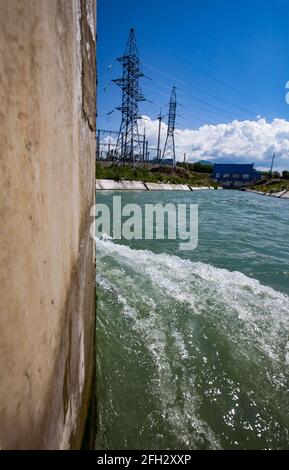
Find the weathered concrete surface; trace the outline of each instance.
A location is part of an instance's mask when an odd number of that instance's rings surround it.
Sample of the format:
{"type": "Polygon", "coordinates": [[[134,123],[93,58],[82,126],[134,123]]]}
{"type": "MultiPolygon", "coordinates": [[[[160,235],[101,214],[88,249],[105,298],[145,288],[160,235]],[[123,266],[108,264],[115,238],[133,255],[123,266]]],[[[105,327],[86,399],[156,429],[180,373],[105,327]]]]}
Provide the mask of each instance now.
{"type": "Polygon", "coordinates": [[[170,185],[172,190],[191,191],[190,190],[190,189],[188,185],[182,184],[172,184],[170,185]]]}
{"type": "Polygon", "coordinates": [[[186,185],[180,184],[158,183],[147,183],[146,181],[145,186],[146,186],[148,190],[177,190],[188,191],[189,189],[190,188],[186,185]]]}
{"type": "Polygon", "coordinates": [[[143,182],[139,181],[128,181],[124,180],[122,181],[123,187],[124,189],[129,190],[147,190],[143,182]]]}
{"type": "Polygon", "coordinates": [[[145,182],[145,185],[148,190],[168,190],[168,186],[170,185],[167,185],[159,183],[153,183],[145,182]]]}
{"type": "Polygon", "coordinates": [[[99,190],[147,190],[147,189],[144,184],[140,181],[125,181],[127,180],[118,181],[106,179],[97,179],[96,182],[96,189],[99,190]]]}
{"type": "Polygon", "coordinates": [[[1,235],[0,258],[1,311],[0,320],[0,449],[27,448],[39,449],[78,448],[81,443],[91,396],[94,370],[95,278],[93,242],[89,235],[90,207],[94,204],[95,182],[95,125],[94,121],[95,89],[95,60],[95,2],[91,0],[10,0],[0,2],[0,117],[1,235]]]}
{"type": "Polygon", "coordinates": [[[189,187],[186,185],[182,184],[178,184],[160,183],[154,183],[146,182],[144,183],[148,190],[170,190],[185,191],[189,191],[189,187]]]}
{"type": "Polygon", "coordinates": [[[277,198],[289,198],[289,191],[285,190],[280,191],[276,192],[262,192],[260,191],[247,189],[246,192],[256,193],[257,194],[274,197],[277,198]]]}
{"type": "Polygon", "coordinates": [[[125,181],[127,180],[118,181],[106,179],[96,179],[96,183],[95,186],[97,190],[177,190],[188,191],[190,190],[189,186],[181,184],[154,183],[150,183],[139,181],[125,181]]]}
{"type": "Polygon", "coordinates": [[[262,195],[264,195],[267,193],[255,190],[246,189],[246,192],[250,192],[262,195]]]}
{"type": "Polygon", "coordinates": [[[103,190],[122,190],[124,189],[122,183],[123,182],[111,180],[107,179],[108,180],[102,179],[98,179],[97,181],[96,179],[96,184],[103,190]]]}
{"type": "Polygon", "coordinates": [[[278,198],[282,196],[282,195],[286,193],[286,191],[282,190],[284,191],[275,192],[271,194],[272,196],[278,198]]]}
{"type": "MultiPolygon", "coordinates": [[[[191,191],[202,190],[207,190],[211,189],[211,187],[197,186],[189,186],[189,187],[191,191]]],[[[213,187],[212,189],[214,189],[213,187]]]]}
{"type": "Polygon", "coordinates": [[[190,186],[183,184],[156,183],[136,181],[125,181],[127,180],[118,181],[106,179],[96,179],[95,186],[96,190],[163,190],[176,190],[180,191],[209,190],[213,190],[215,187],[190,186]]]}

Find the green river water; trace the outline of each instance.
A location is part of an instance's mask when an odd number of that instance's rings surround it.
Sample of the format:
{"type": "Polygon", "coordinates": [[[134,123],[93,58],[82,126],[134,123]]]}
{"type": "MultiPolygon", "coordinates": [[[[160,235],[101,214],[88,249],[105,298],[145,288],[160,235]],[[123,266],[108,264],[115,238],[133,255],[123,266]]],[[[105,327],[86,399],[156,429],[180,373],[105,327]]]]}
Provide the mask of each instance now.
{"type": "MultiPolygon", "coordinates": [[[[97,268],[97,430],[96,449],[289,449],[289,201],[236,191],[160,192],[137,192],[121,192],[122,203],[195,203],[199,204],[199,244],[195,251],[179,251],[179,242],[172,240],[136,240],[128,241],[98,240],[96,244],[97,268]]],[[[113,192],[97,192],[97,201],[111,205],[113,192]]]]}

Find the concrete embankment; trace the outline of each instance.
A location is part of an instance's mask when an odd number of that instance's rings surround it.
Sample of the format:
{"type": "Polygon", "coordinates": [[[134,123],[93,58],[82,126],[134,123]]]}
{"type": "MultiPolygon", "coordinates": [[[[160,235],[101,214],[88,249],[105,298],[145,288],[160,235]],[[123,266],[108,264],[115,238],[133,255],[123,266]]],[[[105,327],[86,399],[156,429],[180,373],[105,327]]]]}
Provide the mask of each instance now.
{"type": "Polygon", "coordinates": [[[118,181],[106,179],[97,179],[95,184],[96,190],[142,190],[157,191],[171,190],[184,191],[207,190],[213,190],[215,187],[195,186],[191,186],[183,184],[154,183],[137,181],[125,181],[127,180],[118,181]]]}
{"type": "Polygon", "coordinates": [[[1,233],[0,256],[1,311],[0,320],[0,449],[80,449],[91,405],[95,367],[94,358],[95,307],[95,273],[94,244],[89,232],[91,222],[90,211],[95,195],[95,70],[95,0],[10,0],[0,2],[0,99],[1,103],[0,120],[1,233]]]}
{"type": "Polygon", "coordinates": [[[159,183],[151,183],[147,182],[149,183],[145,183],[145,187],[146,186],[148,190],[158,190],[169,191],[173,190],[182,191],[190,191],[190,190],[189,186],[183,184],[179,184],[159,183]]]}
{"type": "Polygon", "coordinates": [[[280,191],[274,192],[268,192],[270,191],[264,192],[255,190],[247,189],[246,188],[246,192],[249,192],[258,194],[267,196],[271,196],[277,198],[282,198],[289,199],[289,191],[287,190],[280,191]]]}

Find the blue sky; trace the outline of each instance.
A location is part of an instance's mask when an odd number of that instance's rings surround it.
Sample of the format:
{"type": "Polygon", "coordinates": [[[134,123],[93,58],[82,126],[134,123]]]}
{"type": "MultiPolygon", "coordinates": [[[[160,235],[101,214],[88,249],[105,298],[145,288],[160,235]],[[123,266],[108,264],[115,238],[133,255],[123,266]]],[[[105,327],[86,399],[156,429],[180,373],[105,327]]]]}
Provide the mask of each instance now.
{"type": "MultiPolygon", "coordinates": [[[[248,127],[232,125],[235,120],[239,122],[261,120],[260,129],[250,130],[252,135],[264,132],[264,125],[278,119],[289,119],[289,106],[285,100],[285,85],[289,78],[289,0],[178,0],[147,0],[143,2],[135,0],[98,0],[98,37],[97,54],[99,79],[98,90],[98,128],[118,130],[121,115],[117,110],[108,117],[105,115],[121,103],[121,91],[110,80],[121,76],[121,67],[114,59],[122,55],[130,28],[136,27],[137,41],[144,73],[153,80],[141,79],[143,94],[154,103],[141,103],[140,112],[154,121],[161,106],[165,106],[169,100],[170,88],[175,84],[180,105],[178,109],[177,127],[184,138],[184,129],[193,131],[186,143],[190,155],[189,140],[196,140],[196,132],[206,124],[215,126],[228,125],[224,135],[244,133],[244,138],[248,139],[248,127]]],[[[286,153],[289,148],[289,130],[284,122],[275,121],[274,143],[271,137],[261,144],[258,137],[263,160],[259,159],[260,166],[266,166],[265,162],[275,145],[286,165],[286,153]],[[287,142],[280,143],[280,134],[287,142]]],[[[223,151],[219,141],[212,144],[216,152],[202,146],[200,153],[196,152],[196,159],[204,153],[215,156],[219,153],[223,159],[231,159],[232,145],[223,151]]],[[[150,125],[151,139],[155,140],[155,126],[150,125]]],[[[236,155],[247,152],[246,146],[241,145],[236,155]]],[[[180,152],[184,149],[180,143],[180,152]]],[[[189,158],[194,159],[193,153],[189,158]]]]}

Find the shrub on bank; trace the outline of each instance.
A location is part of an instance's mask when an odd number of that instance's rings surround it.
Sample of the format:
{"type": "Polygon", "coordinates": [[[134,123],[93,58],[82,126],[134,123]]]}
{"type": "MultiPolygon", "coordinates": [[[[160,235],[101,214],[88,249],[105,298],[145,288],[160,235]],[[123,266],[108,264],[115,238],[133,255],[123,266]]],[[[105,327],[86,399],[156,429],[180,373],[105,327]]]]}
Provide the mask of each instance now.
{"type": "Polygon", "coordinates": [[[150,169],[141,166],[133,167],[131,165],[117,166],[116,165],[104,166],[98,162],[96,164],[96,179],[111,179],[117,181],[123,180],[134,181],[140,181],[156,183],[187,184],[197,186],[209,186],[218,187],[211,179],[209,174],[195,174],[187,170],[180,170],[179,168],[165,167],[154,167],[150,169]]]}

